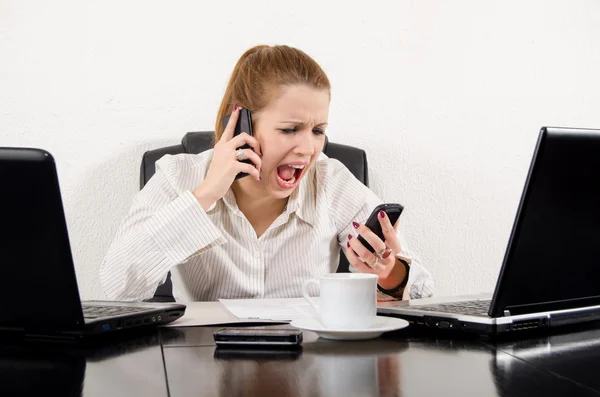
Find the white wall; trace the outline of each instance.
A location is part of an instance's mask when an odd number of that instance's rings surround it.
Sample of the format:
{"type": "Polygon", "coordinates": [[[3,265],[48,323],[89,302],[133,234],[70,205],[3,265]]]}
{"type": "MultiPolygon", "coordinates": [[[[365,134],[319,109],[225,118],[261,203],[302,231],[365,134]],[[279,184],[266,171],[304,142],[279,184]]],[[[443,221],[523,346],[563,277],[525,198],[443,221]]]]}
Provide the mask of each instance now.
{"type": "Polygon", "coordinates": [[[466,293],[490,290],[495,282],[539,129],[543,124],[600,128],[600,1],[446,1],[442,0],[386,1],[204,1],[96,1],[64,0],[46,1],[0,0],[0,145],[37,146],[51,151],[57,160],[82,297],[101,297],[97,273],[101,260],[138,187],[140,158],[145,150],[179,142],[185,131],[212,129],[218,105],[232,67],[244,50],[256,44],[286,44],[298,47],[313,56],[327,72],[333,84],[329,134],[331,140],[363,147],[369,155],[371,186],[385,200],[402,202],[406,207],[403,228],[412,247],[435,276],[440,294],[466,293]]]}

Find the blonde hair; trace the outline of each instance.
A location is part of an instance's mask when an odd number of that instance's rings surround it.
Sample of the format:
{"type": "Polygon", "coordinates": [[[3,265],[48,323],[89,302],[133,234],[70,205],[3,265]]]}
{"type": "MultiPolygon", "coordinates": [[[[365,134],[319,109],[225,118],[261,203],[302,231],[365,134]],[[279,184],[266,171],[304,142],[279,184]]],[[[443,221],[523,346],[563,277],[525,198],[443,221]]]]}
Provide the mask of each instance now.
{"type": "Polygon", "coordinates": [[[215,142],[219,140],[223,132],[222,118],[231,112],[235,104],[257,113],[267,107],[280,86],[303,84],[318,89],[327,90],[328,94],[332,94],[328,77],[319,65],[312,58],[302,51],[285,45],[270,46],[264,45],[258,45],[246,51],[240,58],[236,64],[229,81],[218,112],[215,127],[215,142]]]}

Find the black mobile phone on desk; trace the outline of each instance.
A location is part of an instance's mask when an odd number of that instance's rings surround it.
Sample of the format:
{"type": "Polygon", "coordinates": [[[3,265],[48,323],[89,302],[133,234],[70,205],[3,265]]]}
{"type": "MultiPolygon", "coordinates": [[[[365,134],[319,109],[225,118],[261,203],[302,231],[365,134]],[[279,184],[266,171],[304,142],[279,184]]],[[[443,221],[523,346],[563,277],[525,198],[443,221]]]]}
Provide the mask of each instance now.
{"type": "MultiPolygon", "coordinates": [[[[233,137],[237,136],[244,132],[253,137],[252,123],[251,114],[249,110],[242,108],[239,113],[237,122],[235,127],[233,137]]],[[[225,129],[231,116],[229,113],[228,115],[224,116],[222,122],[223,128],[225,129]]],[[[235,180],[249,175],[249,174],[241,172],[236,175],[235,180]]],[[[236,149],[253,149],[248,144],[244,144],[243,146],[236,149]]],[[[247,159],[242,161],[243,162],[254,166],[254,164],[251,160],[247,159]]]]}
{"type": "MultiPolygon", "coordinates": [[[[395,225],[400,216],[403,211],[404,207],[400,204],[394,203],[386,203],[377,206],[373,211],[365,224],[367,227],[383,241],[386,241],[378,218],[380,211],[384,211],[387,215],[392,225],[395,225]]],[[[360,235],[357,238],[369,251],[373,253],[374,251],[373,247],[360,235]]]]}
{"type": "Polygon", "coordinates": [[[217,346],[239,346],[260,347],[258,346],[271,347],[279,346],[283,347],[298,346],[302,343],[302,331],[294,329],[271,327],[240,327],[238,328],[227,328],[217,331],[213,334],[215,342],[217,346]]]}

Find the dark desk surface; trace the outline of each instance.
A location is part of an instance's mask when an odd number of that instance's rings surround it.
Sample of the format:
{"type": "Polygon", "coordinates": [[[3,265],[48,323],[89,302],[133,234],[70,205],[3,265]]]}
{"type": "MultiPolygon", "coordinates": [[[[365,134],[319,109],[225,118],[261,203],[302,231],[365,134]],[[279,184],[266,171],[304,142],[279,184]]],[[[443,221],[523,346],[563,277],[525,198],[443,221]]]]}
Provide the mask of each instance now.
{"type": "Polygon", "coordinates": [[[600,396],[600,329],[585,329],[574,332],[526,338],[518,341],[489,341],[422,334],[409,329],[387,334],[378,339],[358,342],[337,342],[318,339],[314,333],[305,332],[302,351],[298,354],[280,354],[264,357],[257,355],[234,357],[215,349],[211,333],[222,327],[196,327],[192,328],[164,328],[106,343],[102,347],[73,349],[61,348],[30,348],[7,346],[0,348],[0,396],[57,394],[63,396],[243,396],[419,396],[425,395],[488,396],[575,395],[600,396]]]}

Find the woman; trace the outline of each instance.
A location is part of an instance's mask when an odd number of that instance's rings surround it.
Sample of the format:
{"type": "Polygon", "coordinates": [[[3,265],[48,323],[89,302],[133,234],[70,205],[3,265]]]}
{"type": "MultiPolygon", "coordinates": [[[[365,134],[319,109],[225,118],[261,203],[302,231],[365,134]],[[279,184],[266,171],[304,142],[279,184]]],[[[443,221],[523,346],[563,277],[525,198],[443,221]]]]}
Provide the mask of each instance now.
{"type": "Polygon", "coordinates": [[[379,274],[379,290],[399,298],[431,296],[433,285],[430,274],[411,258],[397,231],[383,212],[379,218],[385,232],[384,242],[362,224],[381,201],[339,162],[322,154],[330,100],[330,82],[316,62],[302,51],[285,46],[257,46],[245,52],[234,68],[217,116],[214,149],[195,155],[165,156],[156,163],[156,173],[138,194],[101,267],[100,276],[106,298],[118,300],[140,300],[150,298],[171,270],[175,298],[182,302],[226,298],[300,297],[302,281],[336,271],[339,258],[339,245],[344,248],[349,261],[357,271],[379,274]],[[243,133],[234,137],[233,132],[241,107],[251,110],[254,136],[243,133]],[[361,234],[377,251],[373,255],[353,236],[361,234]],[[229,112],[231,116],[225,129],[220,122],[229,112]],[[245,172],[250,176],[234,179],[239,172],[245,172]],[[246,143],[252,149],[238,149],[246,143]]]}

